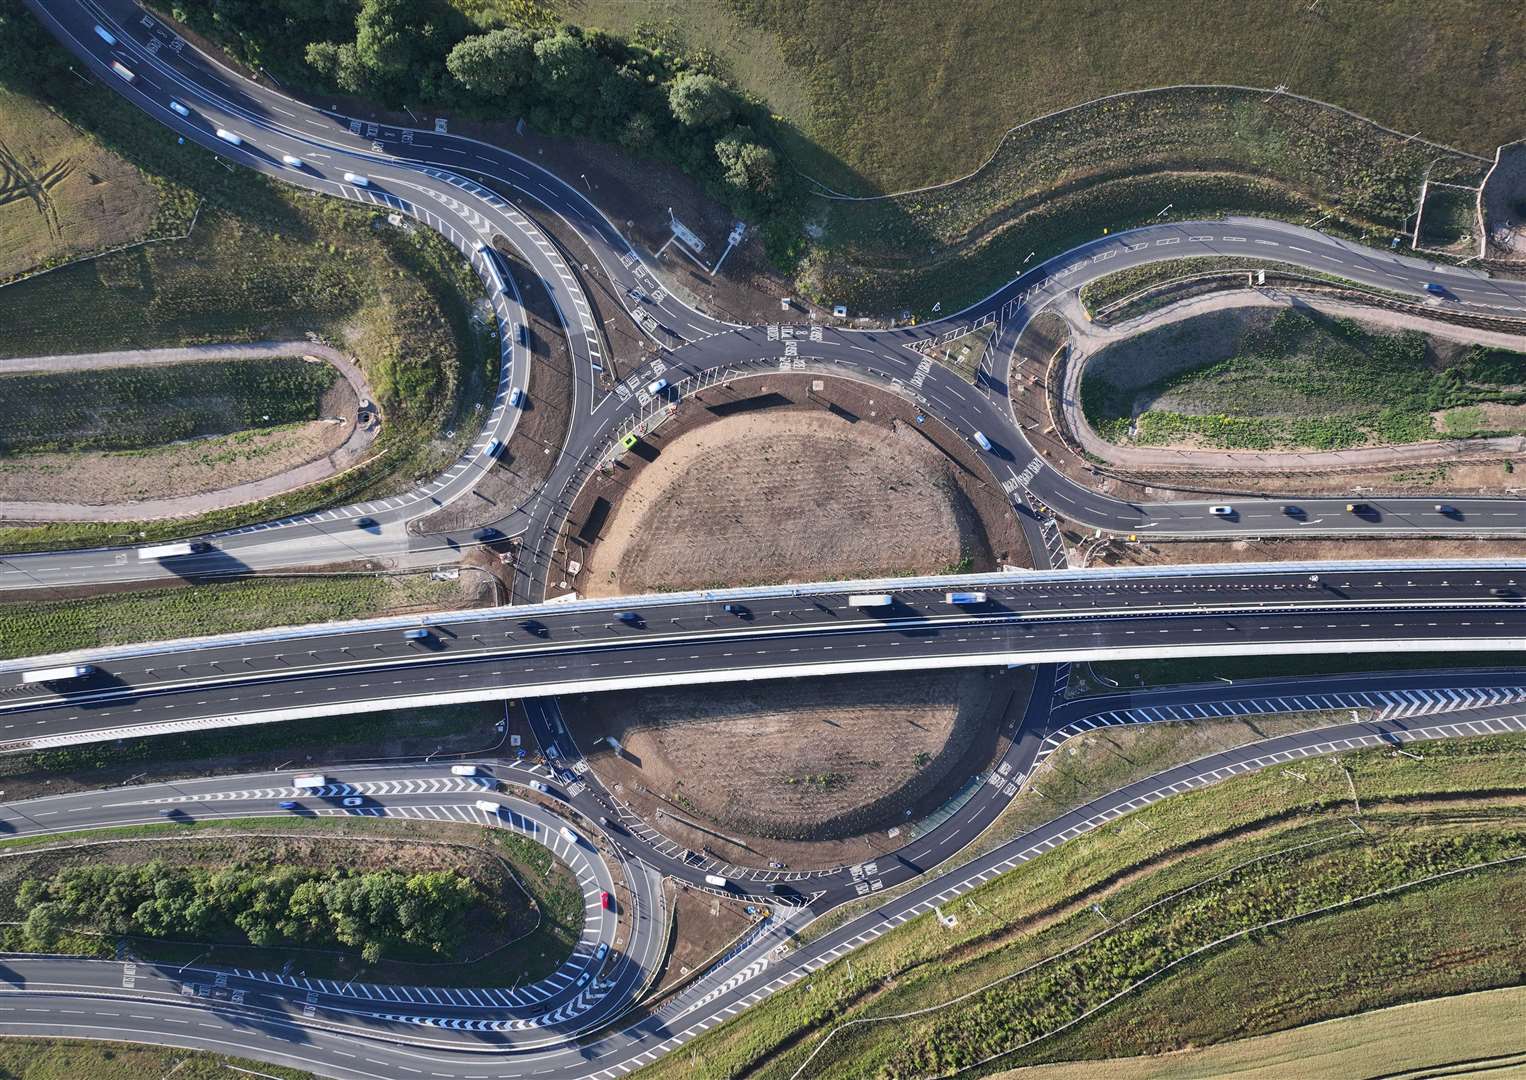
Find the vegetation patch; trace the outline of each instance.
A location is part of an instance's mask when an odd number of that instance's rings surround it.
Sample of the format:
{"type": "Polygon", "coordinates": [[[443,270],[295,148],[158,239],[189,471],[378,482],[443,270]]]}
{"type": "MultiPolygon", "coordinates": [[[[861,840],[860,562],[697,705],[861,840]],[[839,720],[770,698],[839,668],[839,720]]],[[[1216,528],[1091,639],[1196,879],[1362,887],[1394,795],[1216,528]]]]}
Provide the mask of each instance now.
{"type": "Polygon", "coordinates": [[[204,957],[211,964],[275,969],[289,961],[313,977],[496,986],[543,977],[560,966],[583,930],[583,895],[574,875],[539,844],[504,830],[445,823],[363,818],[296,816],[202,821],[96,830],[83,839],[36,836],[0,842],[0,913],[13,920],[2,932],[13,941],[47,941],[46,951],[112,956],[117,936],[130,936],[136,953],[173,963],[204,957]]]}
{"type": "Polygon", "coordinates": [[[243,1074],[280,1080],[314,1080],[311,1073],[216,1053],[98,1040],[41,1039],[8,1037],[0,1040],[0,1071],[16,1080],[76,1080],[82,1076],[97,1080],[141,1080],[145,1077],[173,1077],[177,1080],[229,1080],[243,1074]]]}
{"type": "Polygon", "coordinates": [[[460,603],[459,584],[420,574],[393,577],[358,575],[319,575],[288,578],[260,578],[96,596],[84,599],[0,604],[0,659],[151,640],[241,631],[362,617],[406,610],[438,609],[460,603]]]}
{"type": "Polygon", "coordinates": [[[1437,249],[1455,249],[1462,253],[1473,253],[1468,250],[1477,244],[1477,188],[1432,183],[1427,189],[1421,212],[1419,242],[1421,247],[1437,249]]]}
{"type": "Polygon", "coordinates": [[[1276,312],[1214,313],[1153,330],[1108,347],[1092,357],[1082,378],[1082,403],[1088,422],[1110,441],[1146,446],[1184,444],[1229,449],[1338,449],[1369,444],[1403,444],[1437,438],[1433,412],[1485,402],[1526,403],[1526,355],[1482,347],[1451,349],[1419,332],[1384,332],[1305,310],[1282,309],[1276,312]]]}
{"type": "Polygon", "coordinates": [[[332,386],[338,374],[331,366],[289,358],[207,362],[100,369],[87,372],[0,374],[0,455],[51,450],[132,450],[190,438],[317,419],[324,393],[332,386]]]}
{"type": "MultiPolygon", "coordinates": [[[[205,204],[191,237],[109,254],[0,289],[0,355],[15,356],[293,338],[311,332],[345,345],[360,361],[388,419],[369,467],[286,496],[209,516],[204,523],[221,527],[308,510],[342,499],[378,497],[441,469],[475,433],[474,408],[496,386],[498,355],[492,327],[472,323],[472,307],[483,286],[459,254],[430,229],[392,229],[381,213],[326,198],[298,194],[247,169],[226,169],[212,153],[185,143],[104,86],[82,83],[67,73],[68,55],[15,0],[0,0],[0,12],[11,44],[0,76],[12,89],[44,104],[167,188],[202,195],[205,204]],[[445,429],[457,431],[454,441],[436,438],[445,429]]],[[[53,526],[38,534],[0,534],[0,543],[75,546],[100,542],[124,527],[53,526]]]]}
{"type": "MultiPolygon", "coordinates": [[[[1083,835],[943,907],[957,922],[948,928],[930,913],[907,923],[690,1044],[682,1062],[657,1062],[643,1075],[789,1077],[844,1020],[883,1020],[842,1030],[811,1062],[810,1075],[925,1076],[976,1066],[985,1072],[1033,1060],[1051,1044],[1040,1041],[1028,1056],[1007,1053],[1125,995],[1100,1015],[1104,1021],[1128,1005],[1133,987],[1168,998],[1173,987],[1197,978],[1216,1003],[1154,1031],[1150,1052],[1191,1042],[1197,1045],[1421,997],[1518,983],[1526,973],[1526,919],[1516,901],[1526,899],[1526,820],[1517,801],[1526,738],[1504,737],[1426,744],[1419,760],[1382,750],[1280,766],[1162,801],[1083,835]],[[1178,966],[1156,983],[1148,978],[1175,961],[1178,966]]],[[[1122,1052],[1119,1038],[1099,1052],[1122,1052]]]]}

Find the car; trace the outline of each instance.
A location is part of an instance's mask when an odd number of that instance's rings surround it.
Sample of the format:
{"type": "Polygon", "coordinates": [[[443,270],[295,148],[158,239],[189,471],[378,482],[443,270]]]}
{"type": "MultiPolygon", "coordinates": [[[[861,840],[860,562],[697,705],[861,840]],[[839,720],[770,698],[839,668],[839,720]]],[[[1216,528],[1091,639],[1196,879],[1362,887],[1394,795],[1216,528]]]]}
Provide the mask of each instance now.
{"type": "Polygon", "coordinates": [[[1522,595],[1519,590],[1510,588],[1500,587],[1495,587],[1490,590],[1491,595],[1498,598],[1517,599],[1522,595]]]}
{"type": "Polygon", "coordinates": [[[1213,516],[1224,517],[1231,517],[1234,513],[1233,507],[1229,505],[1215,505],[1210,507],[1210,512],[1213,516]]]}
{"type": "Polygon", "coordinates": [[[638,436],[633,433],[629,433],[622,437],[621,441],[622,449],[629,450],[636,446],[639,440],[638,436]]]}
{"type": "Polygon", "coordinates": [[[517,336],[518,344],[522,347],[526,347],[528,344],[527,325],[523,324],[519,324],[517,328],[517,336]]]}
{"type": "Polygon", "coordinates": [[[406,630],[403,635],[404,640],[423,640],[430,637],[431,631],[427,628],[420,627],[406,630]]]}
{"type": "Polygon", "coordinates": [[[636,625],[640,623],[641,619],[640,615],[634,612],[626,611],[614,612],[614,620],[631,625],[636,625]]]}
{"type": "Polygon", "coordinates": [[[523,630],[533,635],[543,638],[549,636],[549,629],[545,624],[537,620],[529,620],[520,624],[523,630]]]}
{"type": "Polygon", "coordinates": [[[346,182],[358,187],[370,187],[370,181],[366,176],[349,172],[345,172],[342,177],[346,182]]]}
{"type": "Polygon", "coordinates": [[[363,805],[365,801],[364,797],[358,796],[352,796],[342,799],[342,805],[346,807],[358,807],[363,805]]]}
{"type": "Polygon", "coordinates": [[[187,106],[176,100],[171,99],[168,104],[170,109],[182,117],[190,117],[190,110],[187,106]]]}
{"type": "Polygon", "coordinates": [[[601,891],[600,896],[601,907],[605,910],[613,910],[613,899],[610,893],[606,891],[601,891]]]}
{"type": "Polygon", "coordinates": [[[305,166],[303,159],[295,155],[287,153],[283,153],[280,158],[284,164],[294,169],[303,169],[305,166]]]}
{"type": "Polygon", "coordinates": [[[1307,512],[1301,507],[1294,505],[1285,505],[1281,508],[1284,515],[1295,520],[1300,520],[1307,517],[1307,512]]]}
{"type": "Polygon", "coordinates": [[[739,618],[746,620],[752,618],[752,613],[750,609],[744,605],[733,603],[727,603],[723,605],[723,611],[727,614],[733,615],[739,618]]]}
{"type": "Polygon", "coordinates": [[[1460,511],[1455,507],[1445,504],[1436,504],[1434,508],[1436,512],[1444,516],[1455,518],[1461,517],[1460,511]]]}
{"type": "Polygon", "coordinates": [[[524,400],[524,392],[522,388],[515,387],[512,391],[509,402],[510,406],[517,408],[521,406],[524,400]]]}
{"type": "Polygon", "coordinates": [[[1447,291],[1445,287],[1438,283],[1434,282],[1427,282],[1425,286],[1426,291],[1434,295],[1443,296],[1447,295],[1447,291]]]}
{"type": "Polygon", "coordinates": [[[604,960],[608,953],[609,947],[607,943],[600,943],[595,954],[595,961],[599,962],[604,960]]]}
{"type": "Polygon", "coordinates": [[[355,521],[355,527],[367,530],[378,530],[380,526],[377,520],[371,517],[361,517],[355,521]]]}
{"type": "Polygon", "coordinates": [[[528,783],[531,789],[543,794],[549,794],[549,787],[542,781],[533,779],[528,783]]]}
{"type": "Polygon", "coordinates": [[[575,984],[580,987],[586,985],[589,981],[591,977],[591,973],[585,971],[579,978],[575,984]]]}
{"type": "Polygon", "coordinates": [[[181,813],[178,809],[165,807],[167,808],[161,808],[158,812],[160,816],[167,817],[173,817],[181,813]]]}
{"type": "Polygon", "coordinates": [[[492,542],[504,539],[504,535],[501,530],[490,526],[479,530],[474,534],[474,538],[482,542],[492,542]]]}
{"type": "Polygon", "coordinates": [[[110,66],[114,73],[129,83],[135,81],[136,77],[135,73],[118,61],[113,60],[110,66]]]}
{"type": "Polygon", "coordinates": [[[483,455],[488,458],[495,458],[503,446],[501,439],[493,438],[484,449],[483,455]]]}
{"type": "Polygon", "coordinates": [[[93,27],[95,33],[108,45],[113,46],[117,45],[117,38],[103,27],[98,24],[93,27]]]}
{"type": "Polygon", "coordinates": [[[664,378],[658,378],[647,385],[646,391],[650,396],[655,396],[661,393],[668,385],[668,381],[664,378]]]}
{"type": "Polygon", "coordinates": [[[278,805],[280,809],[287,810],[295,810],[300,808],[299,802],[287,800],[288,801],[281,801],[278,805]]]}
{"type": "Polygon", "coordinates": [[[1372,509],[1370,505],[1365,503],[1348,503],[1346,506],[1346,511],[1353,514],[1360,515],[1371,513],[1372,509]]]}
{"type": "Polygon", "coordinates": [[[215,132],[216,137],[221,140],[235,146],[241,146],[243,142],[242,136],[237,133],[227,129],[221,128],[217,128],[215,132]]]}
{"type": "Polygon", "coordinates": [[[993,445],[987,436],[982,432],[978,430],[973,433],[972,438],[981,449],[985,451],[992,451],[993,445]]]}

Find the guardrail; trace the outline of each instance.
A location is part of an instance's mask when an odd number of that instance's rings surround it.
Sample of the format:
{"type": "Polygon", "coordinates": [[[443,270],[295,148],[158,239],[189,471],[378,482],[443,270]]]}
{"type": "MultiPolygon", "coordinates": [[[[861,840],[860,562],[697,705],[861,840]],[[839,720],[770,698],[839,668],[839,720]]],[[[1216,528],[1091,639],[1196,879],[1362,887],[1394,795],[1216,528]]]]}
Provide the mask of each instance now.
{"type": "Polygon", "coordinates": [[[90,662],[98,659],[140,657],[182,651],[194,647],[216,647],[246,643],[310,640],[348,632],[398,630],[424,625],[437,627],[502,618],[522,619],[576,612],[613,612],[635,608],[713,602],[743,602],[817,595],[962,589],[1047,582],[1140,581],[1226,576],[1325,574],[1337,572],[1410,572],[1512,570],[1526,574],[1526,559],[1476,559],[1439,561],[1397,560],[1352,560],[1294,563],[1259,563],[1021,571],[816,582],[771,586],[678,592],[493,607],[311,624],[249,632],[172,639],[129,646],[102,647],[0,661],[0,673],[19,672],[44,663],[90,662]]]}

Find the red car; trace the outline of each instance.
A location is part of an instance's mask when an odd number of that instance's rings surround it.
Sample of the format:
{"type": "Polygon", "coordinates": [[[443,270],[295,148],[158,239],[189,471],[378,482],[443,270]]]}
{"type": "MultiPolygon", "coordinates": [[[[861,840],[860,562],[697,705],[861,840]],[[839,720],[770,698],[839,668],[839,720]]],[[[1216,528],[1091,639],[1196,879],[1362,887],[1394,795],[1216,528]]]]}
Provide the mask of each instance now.
{"type": "Polygon", "coordinates": [[[613,910],[613,902],[611,894],[606,891],[601,891],[601,904],[604,910],[613,910]]]}

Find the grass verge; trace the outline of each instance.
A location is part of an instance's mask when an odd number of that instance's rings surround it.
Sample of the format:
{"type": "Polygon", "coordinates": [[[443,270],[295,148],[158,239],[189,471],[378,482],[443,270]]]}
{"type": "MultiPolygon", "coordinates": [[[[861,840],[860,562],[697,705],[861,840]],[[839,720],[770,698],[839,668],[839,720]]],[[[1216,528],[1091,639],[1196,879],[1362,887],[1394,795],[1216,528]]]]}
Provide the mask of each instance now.
{"type": "Polygon", "coordinates": [[[229,1080],[242,1074],[285,1080],[313,1080],[315,1074],[221,1054],[99,1040],[8,1038],[0,1039],[0,1067],[4,1076],[18,1080],[78,1080],[84,1076],[94,1080],[142,1080],[147,1077],[166,1078],[172,1076],[177,1080],[229,1080]]]}
{"type": "Polygon", "coordinates": [[[4,659],[84,648],[347,619],[400,611],[436,609],[460,605],[459,588],[454,581],[436,581],[424,573],[394,576],[334,575],[282,578],[259,578],[55,601],[0,604],[0,657],[4,659]]]}
{"type": "Polygon", "coordinates": [[[1421,760],[1375,751],[1276,767],[1156,803],[1073,840],[944,907],[959,923],[948,929],[930,915],[911,921],[690,1044],[681,1060],[659,1061],[642,1075],[789,1077],[827,1031],[848,1019],[895,1016],[910,1010],[959,1003],[906,1021],[864,1025],[813,1062],[811,1075],[940,1075],[1075,1019],[1159,967],[1206,945],[1200,957],[1153,987],[1164,994],[1178,981],[1220,971],[1211,983],[1221,1002],[1201,1027],[1197,1043],[1441,993],[1506,985],[1526,977],[1526,876],[1519,864],[1467,873],[1353,906],[1351,900],[1435,873],[1526,853],[1526,821],[1516,797],[1526,763],[1526,737],[1494,737],[1426,745],[1421,760]],[[1299,917],[1272,936],[1248,935],[1219,947],[1209,943],[1273,919],[1299,917]],[[1311,973],[1324,994],[1279,984],[1280,999],[1265,984],[1311,973]],[[1246,1015],[1252,1002],[1291,1001],[1292,1007],[1246,1015]],[[1255,949],[1276,963],[1249,968],[1240,949],[1255,949]],[[1352,828],[1353,792],[1361,799],[1361,830],[1352,828]],[[1246,978],[1248,971],[1266,971],[1265,983],[1246,978]]]}
{"type": "Polygon", "coordinates": [[[1202,682],[1264,678],[1313,676],[1350,673],[1461,668],[1519,668],[1523,655],[1514,652],[1482,653],[1328,654],[1298,656],[1161,658],[1094,662],[1087,666],[1100,678],[1085,680],[1087,694],[1109,694],[1117,689],[1104,683],[1104,679],[1124,688],[1169,686],[1202,682]]]}

